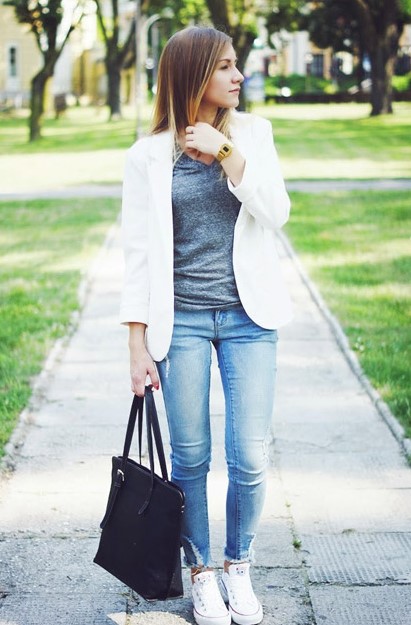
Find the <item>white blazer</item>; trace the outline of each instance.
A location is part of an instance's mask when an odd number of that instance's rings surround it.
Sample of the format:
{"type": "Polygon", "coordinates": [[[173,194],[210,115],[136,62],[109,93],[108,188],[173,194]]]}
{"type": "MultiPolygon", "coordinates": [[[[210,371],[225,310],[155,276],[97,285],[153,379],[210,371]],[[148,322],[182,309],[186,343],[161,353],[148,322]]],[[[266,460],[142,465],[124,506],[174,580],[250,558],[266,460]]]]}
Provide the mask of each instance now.
{"type": "MultiPolygon", "coordinates": [[[[122,215],[122,236],[125,258],[125,275],[120,312],[120,323],[141,322],[147,325],[147,347],[153,359],[160,362],[167,354],[172,337],[174,314],[173,266],[172,175],[173,169],[173,137],[171,132],[166,131],[159,134],[147,136],[136,142],[127,152],[123,190],[122,215]]],[[[228,188],[242,203],[235,227],[233,250],[233,267],[240,299],[247,314],[256,324],[268,329],[276,329],[291,319],[291,304],[281,276],[275,241],[275,231],[283,226],[289,216],[290,202],[280,169],[270,122],[254,115],[234,112],[230,138],[246,159],[245,169],[241,183],[235,187],[227,180],[228,188]]]]}

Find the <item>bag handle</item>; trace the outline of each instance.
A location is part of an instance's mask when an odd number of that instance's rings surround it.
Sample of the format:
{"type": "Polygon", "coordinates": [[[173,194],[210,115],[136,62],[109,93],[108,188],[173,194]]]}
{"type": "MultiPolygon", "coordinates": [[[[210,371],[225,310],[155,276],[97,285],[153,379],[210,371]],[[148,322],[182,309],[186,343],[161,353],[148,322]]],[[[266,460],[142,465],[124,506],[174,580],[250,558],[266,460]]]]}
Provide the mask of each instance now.
{"type": "MultiPolygon", "coordinates": [[[[168,481],[168,476],[163,446],[156,407],[154,401],[152,385],[146,387],[145,397],[147,442],[151,477],[150,486],[145,500],[138,512],[139,515],[143,514],[150,502],[154,486],[155,469],[153,445],[153,433],[158,460],[159,459],[162,476],[165,481],[168,481]]],[[[139,415],[139,434],[141,430],[142,411],[139,415]]],[[[139,440],[139,452],[141,458],[141,440],[139,440]]],[[[125,465],[123,456],[123,464],[125,465]]]]}
{"type": "MultiPolygon", "coordinates": [[[[165,481],[169,481],[163,445],[157,410],[156,407],[152,387],[151,385],[146,388],[145,402],[146,400],[146,414],[147,426],[150,421],[150,428],[146,429],[153,432],[157,454],[160,466],[162,476],[165,481]]],[[[153,460],[153,470],[154,468],[154,458],[153,460]]],[[[150,458],[150,467],[151,465],[151,456],[150,458]]]]}
{"type": "Polygon", "coordinates": [[[143,410],[145,400],[147,442],[150,472],[150,486],[145,500],[138,512],[139,515],[144,513],[150,502],[154,486],[155,467],[153,443],[153,434],[161,471],[162,477],[166,481],[168,481],[168,475],[164,451],[158,417],[153,395],[153,388],[151,384],[145,387],[145,396],[141,397],[134,395],[133,401],[131,406],[123,450],[121,469],[117,469],[117,474],[113,484],[113,488],[107,506],[106,513],[100,525],[101,529],[105,526],[113,509],[117,495],[125,478],[125,472],[137,419],[138,415],[138,436],[140,464],[141,464],[142,448],[143,410]]]}

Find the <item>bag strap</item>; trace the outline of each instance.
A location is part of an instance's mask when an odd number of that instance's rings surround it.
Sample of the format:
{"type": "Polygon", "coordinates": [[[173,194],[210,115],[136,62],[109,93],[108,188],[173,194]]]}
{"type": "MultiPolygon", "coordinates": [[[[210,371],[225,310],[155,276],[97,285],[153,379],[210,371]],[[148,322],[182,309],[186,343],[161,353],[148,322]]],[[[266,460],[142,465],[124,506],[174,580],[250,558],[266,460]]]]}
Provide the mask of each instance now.
{"type": "MultiPolygon", "coordinates": [[[[108,502],[106,512],[103,519],[100,524],[100,528],[103,529],[107,523],[113,509],[119,491],[124,480],[125,466],[128,458],[134,431],[137,415],[139,416],[139,430],[141,430],[144,398],[134,395],[133,401],[131,406],[124,445],[123,452],[121,469],[118,469],[113,483],[108,502]]],[[[141,462],[141,435],[139,431],[140,449],[140,464],[141,462]]]]}
{"type": "Polygon", "coordinates": [[[125,472],[137,419],[138,415],[138,438],[140,463],[141,465],[142,447],[143,408],[145,400],[146,408],[146,422],[147,442],[150,472],[150,486],[145,500],[138,512],[139,515],[144,513],[150,502],[154,486],[155,467],[153,443],[153,433],[162,476],[165,481],[168,481],[168,475],[164,451],[158,417],[153,395],[153,387],[149,384],[145,389],[145,397],[140,397],[134,395],[129,417],[123,451],[122,458],[121,469],[118,469],[113,484],[105,515],[100,525],[103,530],[111,514],[119,491],[125,479],[125,472]]]}
{"type": "Polygon", "coordinates": [[[159,460],[162,477],[165,481],[169,480],[163,445],[157,410],[156,407],[152,387],[148,387],[150,390],[146,394],[146,414],[147,422],[150,421],[151,427],[154,437],[158,460],[159,460]]]}
{"type": "Polygon", "coordinates": [[[149,459],[150,473],[151,477],[149,489],[145,500],[138,512],[139,515],[143,514],[150,503],[154,486],[155,468],[154,456],[153,437],[153,433],[158,458],[160,463],[160,467],[163,479],[168,482],[168,476],[163,446],[156,407],[155,405],[152,386],[151,385],[146,387],[145,397],[147,442],[149,459]]]}

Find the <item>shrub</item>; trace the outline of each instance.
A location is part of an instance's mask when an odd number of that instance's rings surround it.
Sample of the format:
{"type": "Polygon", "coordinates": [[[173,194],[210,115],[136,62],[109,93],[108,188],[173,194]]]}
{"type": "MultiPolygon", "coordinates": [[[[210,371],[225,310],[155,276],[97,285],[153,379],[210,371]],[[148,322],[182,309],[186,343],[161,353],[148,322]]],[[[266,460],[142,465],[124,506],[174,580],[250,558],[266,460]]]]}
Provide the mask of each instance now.
{"type": "Polygon", "coordinates": [[[313,76],[306,76],[295,74],[291,74],[287,76],[281,76],[267,77],[265,80],[265,90],[267,96],[274,96],[281,95],[281,89],[286,88],[290,89],[292,95],[304,93],[334,93],[336,90],[335,84],[330,80],[313,76]]]}
{"type": "Polygon", "coordinates": [[[411,71],[410,73],[400,76],[393,76],[392,83],[394,91],[399,92],[403,92],[407,91],[411,89],[411,71]]]}

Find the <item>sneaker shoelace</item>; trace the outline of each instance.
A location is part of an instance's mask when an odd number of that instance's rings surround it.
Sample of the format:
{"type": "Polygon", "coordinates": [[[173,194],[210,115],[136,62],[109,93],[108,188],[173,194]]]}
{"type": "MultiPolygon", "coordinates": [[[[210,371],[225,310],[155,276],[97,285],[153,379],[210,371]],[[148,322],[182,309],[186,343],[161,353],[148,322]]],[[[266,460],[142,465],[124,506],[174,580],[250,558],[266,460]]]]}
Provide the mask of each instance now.
{"type": "Polygon", "coordinates": [[[235,567],[235,573],[230,572],[228,582],[232,597],[232,601],[236,604],[244,607],[247,605],[251,608],[256,608],[257,601],[252,587],[250,578],[247,569],[240,567],[235,567]]]}
{"type": "Polygon", "coordinates": [[[216,611],[225,612],[225,606],[220,593],[216,580],[212,574],[203,574],[195,581],[195,594],[201,606],[214,614],[216,611]]]}

